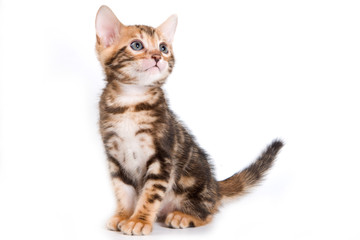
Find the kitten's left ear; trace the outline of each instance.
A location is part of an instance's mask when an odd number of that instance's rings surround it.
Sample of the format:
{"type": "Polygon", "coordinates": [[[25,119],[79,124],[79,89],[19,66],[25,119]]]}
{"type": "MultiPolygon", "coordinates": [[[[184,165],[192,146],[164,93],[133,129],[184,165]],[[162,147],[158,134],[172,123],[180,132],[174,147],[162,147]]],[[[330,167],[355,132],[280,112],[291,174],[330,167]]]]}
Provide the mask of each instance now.
{"type": "Polygon", "coordinates": [[[95,26],[96,28],[96,33],[99,38],[100,42],[104,47],[108,47],[118,41],[120,37],[120,31],[124,26],[117,18],[110,8],[104,5],[100,7],[96,16],[95,26]]]}
{"type": "Polygon", "coordinates": [[[163,35],[166,38],[167,42],[172,43],[177,25],[177,19],[178,19],[176,14],[175,14],[171,16],[168,19],[158,27],[157,28],[163,35]]]}

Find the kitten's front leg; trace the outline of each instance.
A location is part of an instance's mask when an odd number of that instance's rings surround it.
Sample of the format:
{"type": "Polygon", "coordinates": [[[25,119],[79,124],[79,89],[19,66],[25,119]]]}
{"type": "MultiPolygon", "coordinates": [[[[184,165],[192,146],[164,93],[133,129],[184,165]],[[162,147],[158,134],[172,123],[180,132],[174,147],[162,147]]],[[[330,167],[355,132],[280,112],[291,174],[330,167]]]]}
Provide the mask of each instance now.
{"type": "Polygon", "coordinates": [[[114,189],[117,202],[116,212],[109,220],[106,227],[110,230],[117,231],[120,231],[119,224],[129,219],[132,214],[133,214],[135,206],[136,198],[136,191],[134,187],[129,180],[121,171],[120,166],[117,161],[110,157],[109,159],[110,169],[112,180],[112,184],[114,189]]]}
{"type": "Polygon", "coordinates": [[[150,159],[147,164],[147,171],[145,179],[145,183],[141,193],[134,212],[130,219],[121,224],[121,232],[128,234],[141,235],[145,235],[149,234],[152,230],[152,226],[157,214],[162,200],[168,187],[171,169],[171,165],[163,158],[157,156],[150,159]]]}

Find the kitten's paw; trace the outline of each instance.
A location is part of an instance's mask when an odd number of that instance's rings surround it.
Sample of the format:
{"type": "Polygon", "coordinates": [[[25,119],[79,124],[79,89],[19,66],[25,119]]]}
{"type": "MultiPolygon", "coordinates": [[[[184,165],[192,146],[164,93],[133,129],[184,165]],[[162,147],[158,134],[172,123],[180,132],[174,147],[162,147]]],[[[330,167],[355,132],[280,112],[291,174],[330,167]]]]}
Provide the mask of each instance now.
{"type": "Polygon", "coordinates": [[[126,218],[122,216],[116,215],[115,215],[109,219],[107,224],[107,228],[112,231],[120,231],[119,224],[127,220],[126,219],[126,218]]]}
{"type": "Polygon", "coordinates": [[[176,211],[167,215],[165,222],[165,223],[168,227],[175,228],[184,228],[193,227],[197,226],[194,224],[197,223],[199,220],[194,217],[181,212],[176,211]]]}
{"type": "Polygon", "coordinates": [[[129,235],[147,235],[151,233],[152,229],[152,224],[148,222],[137,220],[139,219],[130,219],[120,224],[119,227],[123,233],[129,235]]]}

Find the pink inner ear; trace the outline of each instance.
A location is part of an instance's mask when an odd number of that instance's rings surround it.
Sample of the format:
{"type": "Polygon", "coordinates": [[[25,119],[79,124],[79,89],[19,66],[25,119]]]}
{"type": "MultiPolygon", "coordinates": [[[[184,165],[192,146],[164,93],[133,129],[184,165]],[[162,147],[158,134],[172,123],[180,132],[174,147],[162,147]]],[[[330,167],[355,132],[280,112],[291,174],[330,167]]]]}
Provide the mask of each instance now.
{"type": "Polygon", "coordinates": [[[97,33],[101,40],[101,43],[106,47],[107,47],[113,44],[115,40],[116,36],[116,34],[113,28],[108,28],[110,27],[102,26],[104,27],[100,27],[100,31],[97,33]]]}
{"type": "Polygon", "coordinates": [[[171,43],[173,40],[177,24],[177,15],[173,14],[175,15],[170,16],[167,20],[158,27],[158,30],[160,30],[168,42],[171,43]]]}
{"type": "Polygon", "coordinates": [[[96,32],[97,36],[100,38],[101,44],[107,47],[111,45],[116,41],[119,36],[119,33],[121,24],[120,22],[109,8],[105,6],[102,6],[99,10],[96,17],[96,24],[95,22],[96,32]]]}

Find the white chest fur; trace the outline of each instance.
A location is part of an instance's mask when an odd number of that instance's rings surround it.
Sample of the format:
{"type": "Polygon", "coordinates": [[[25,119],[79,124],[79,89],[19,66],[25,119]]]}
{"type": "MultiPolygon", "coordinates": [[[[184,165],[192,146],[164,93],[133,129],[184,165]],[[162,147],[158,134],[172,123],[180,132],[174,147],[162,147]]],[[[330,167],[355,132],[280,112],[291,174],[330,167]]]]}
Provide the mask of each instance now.
{"type": "Polygon", "coordinates": [[[114,92],[112,96],[106,97],[106,105],[115,108],[119,106],[128,106],[127,110],[121,113],[115,114],[110,113],[110,120],[103,126],[110,135],[111,136],[105,144],[109,154],[113,156],[121,165],[124,169],[130,173],[131,175],[141,177],[144,173],[147,160],[155,153],[153,140],[151,135],[145,131],[140,131],[143,129],[151,129],[151,123],[156,120],[150,115],[148,111],[135,111],[134,106],[141,103],[151,103],[153,95],[147,93],[148,89],[143,87],[129,86],[121,85],[120,83],[121,93],[119,94],[114,92]]]}
{"type": "Polygon", "coordinates": [[[152,137],[148,133],[139,131],[142,129],[148,128],[150,125],[140,121],[144,118],[145,113],[141,112],[133,113],[135,112],[126,112],[114,117],[113,125],[111,129],[109,129],[113,134],[111,139],[106,144],[108,151],[122,166],[127,171],[134,176],[141,177],[144,173],[147,160],[155,153],[153,141],[152,137]]]}

